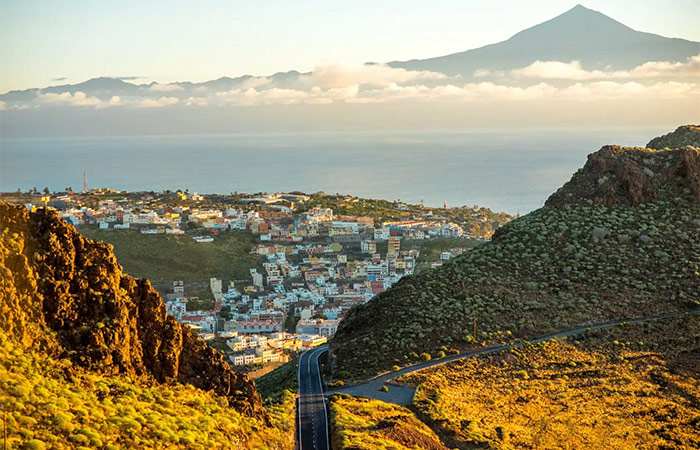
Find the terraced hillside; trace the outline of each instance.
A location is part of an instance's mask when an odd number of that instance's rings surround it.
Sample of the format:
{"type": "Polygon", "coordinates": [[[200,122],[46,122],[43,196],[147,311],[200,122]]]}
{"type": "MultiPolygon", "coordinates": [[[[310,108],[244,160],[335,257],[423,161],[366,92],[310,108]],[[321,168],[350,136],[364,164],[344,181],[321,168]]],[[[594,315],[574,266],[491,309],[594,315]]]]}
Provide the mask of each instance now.
{"type": "MultiPolygon", "coordinates": [[[[364,378],[418,360],[422,352],[436,356],[453,348],[464,349],[479,346],[482,342],[532,336],[566,329],[578,325],[617,318],[636,317],[696,307],[700,304],[700,149],[689,147],[661,150],[607,146],[590,156],[585,166],[540,209],[502,227],[490,243],[477,247],[440,268],[406,278],[390,289],[347,315],[330,345],[335,377],[344,380],[364,378]]],[[[665,141],[682,145],[691,134],[681,129],[680,134],[664,136],[665,141]]]]}

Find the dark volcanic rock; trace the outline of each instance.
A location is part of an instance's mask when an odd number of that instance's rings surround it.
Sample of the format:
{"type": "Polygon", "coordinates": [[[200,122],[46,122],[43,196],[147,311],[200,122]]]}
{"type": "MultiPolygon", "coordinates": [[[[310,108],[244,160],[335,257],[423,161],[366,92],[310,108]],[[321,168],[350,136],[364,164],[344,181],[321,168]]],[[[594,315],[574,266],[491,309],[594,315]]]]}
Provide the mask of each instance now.
{"type": "Polygon", "coordinates": [[[691,146],[670,150],[654,150],[639,148],[628,148],[616,146],[605,146],[595,153],[589,155],[587,163],[561,188],[547,200],[546,205],[553,206],[562,206],[584,199],[592,200],[595,204],[636,206],[645,203],[653,203],[662,198],[685,198],[700,202],[700,149],[691,146]]]}
{"type": "Polygon", "coordinates": [[[252,382],[245,376],[232,371],[221,355],[167,314],[163,300],[146,279],[138,280],[123,273],[109,245],[84,238],[54,212],[42,209],[30,214],[25,208],[0,204],[0,326],[25,344],[39,347],[57,357],[67,357],[83,367],[109,374],[121,373],[133,376],[150,378],[162,383],[186,383],[227,397],[231,405],[243,414],[264,417],[261,399],[252,382]]]}
{"type": "Polygon", "coordinates": [[[653,139],[645,147],[654,149],[675,148],[679,148],[687,146],[700,147],[700,126],[696,125],[686,125],[678,127],[675,131],[653,139]]]}

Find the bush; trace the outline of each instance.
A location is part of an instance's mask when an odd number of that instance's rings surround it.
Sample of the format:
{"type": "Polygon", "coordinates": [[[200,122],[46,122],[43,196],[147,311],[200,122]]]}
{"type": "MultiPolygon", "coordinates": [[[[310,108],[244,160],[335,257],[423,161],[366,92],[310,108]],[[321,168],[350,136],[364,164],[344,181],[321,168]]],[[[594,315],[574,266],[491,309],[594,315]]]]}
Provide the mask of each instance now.
{"type": "Polygon", "coordinates": [[[428,353],[425,352],[420,354],[420,360],[426,362],[431,360],[431,355],[428,353]]]}

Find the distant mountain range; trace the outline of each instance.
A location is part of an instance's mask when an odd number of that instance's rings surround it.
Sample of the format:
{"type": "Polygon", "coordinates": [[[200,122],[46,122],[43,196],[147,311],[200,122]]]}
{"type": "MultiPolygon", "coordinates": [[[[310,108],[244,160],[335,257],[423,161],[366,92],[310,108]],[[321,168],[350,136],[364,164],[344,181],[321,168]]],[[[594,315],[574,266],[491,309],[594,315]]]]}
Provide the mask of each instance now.
{"type": "Polygon", "coordinates": [[[663,61],[680,62],[700,53],[700,43],[683,39],[665,37],[635,30],[599,12],[578,5],[570,10],[552,19],[522,31],[505,41],[458,53],[421,60],[397,61],[387,63],[392,67],[414,70],[426,70],[467,77],[471,77],[477,69],[508,70],[526,66],[536,61],[580,61],[585,69],[601,69],[628,70],[650,61],[663,61]]]}
{"type": "Polygon", "coordinates": [[[578,6],[552,19],[518,33],[506,41],[454,54],[421,60],[368,63],[352,67],[333,65],[319,66],[305,73],[294,70],[264,76],[244,75],[201,82],[139,83],[130,78],[98,77],[79,83],[11,91],[0,95],[0,132],[4,137],[136,134],[185,134],[280,131],[463,128],[482,126],[519,126],[650,125],[662,129],[673,123],[699,121],[697,100],[700,96],[700,43],[636,31],[596,11],[578,6]],[[665,110],[663,117],[646,113],[655,110],[665,110]]]}
{"type": "MultiPolygon", "coordinates": [[[[584,70],[628,70],[650,61],[684,62],[700,53],[700,43],[683,39],[670,38],[634,30],[599,12],[578,5],[572,9],[550,20],[522,31],[505,41],[458,53],[423,60],[395,61],[386,64],[391,67],[415,71],[437,72],[466,81],[473,79],[476,71],[495,71],[522,68],[536,61],[579,61],[584,70]]],[[[311,84],[303,85],[302,80],[313,75],[292,70],[263,77],[248,75],[233,78],[226,77],[199,83],[188,82],[135,84],[116,78],[99,77],[80,83],[13,91],[0,95],[0,100],[7,103],[30,100],[40,93],[69,93],[82,92],[106,100],[111,96],[143,96],[153,94],[184,98],[206,92],[221,92],[250,87],[260,90],[275,88],[308,90],[312,88],[311,84]]],[[[420,79],[421,84],[433,85],[445,82],[438,79],[420,79]]],[[[483,75],[475,78],[489,78],[483,75]]]]}

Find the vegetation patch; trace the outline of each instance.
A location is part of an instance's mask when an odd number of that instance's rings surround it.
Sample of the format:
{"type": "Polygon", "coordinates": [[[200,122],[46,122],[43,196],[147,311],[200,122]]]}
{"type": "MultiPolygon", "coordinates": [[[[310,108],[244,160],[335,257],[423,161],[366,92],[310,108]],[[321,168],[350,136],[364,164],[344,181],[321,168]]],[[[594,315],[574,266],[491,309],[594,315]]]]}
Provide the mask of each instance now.
{"type": "Polygon", "coordinates": [[[341,394],[336,394],[330,397],[330,415],[332,435],[332,448],[336,450],[437,450],[447,450],[434,432],[414,416],[411,411],[403,407],[371,399],[357,398],[341,394]]]}
{"type": "Polygon", "coordinates": [[[113,245],[115,255],[127,274],[141,278],[147,278],[154,283],[169,283],[174,280],[193,281],[207,281],[212,277],[229,280],[246,280],[250,277],[249,268],[261,268],[261,260],[258,256],[249,254],[254,244],[252,235],[235,231],[226,232],[214,237],[214,243],[197,243],[188,235],[179,236],[167,235],[144,235],[136,230],[101,230],[94,226],[82,226],[77,229],[86,237],[113,245]]]}
{"type": "Polygon", "coordinates": [[[296,393],[298,389],[297,371],[298,367],[298,357],[284,364],[272,371],[260,377],[255,380],[256,388],[267,404],[274,403],[278,403],[284,399],[290,394],[292,395],[296,393]]]}
{"type": "Polygon", "coordinates": [[[105,376],[76,367],[66,360],[57,360],[27,350],[10,339],[0,329],[0,403],[6,414],[8,449],[157,449],[164,448],[187,449],[292,449],[294,445],[294,396],[283,397],[279,405],[268,407],[271,425],[259,419],[244,416],[229,406],[227,399],[188,385],[159,385],[120,375],[105,376]]]}
{"type": "Polygon", "coordinates": [[[700,357],[700,316],[695,314],[649,323],[616,327],[561,341],[557,340],[488,356],[475,358],[402,377],[399,381],[419,387],[414,406],[463,448],[522,449],[683,449],[700,448],[700,357]]]}

